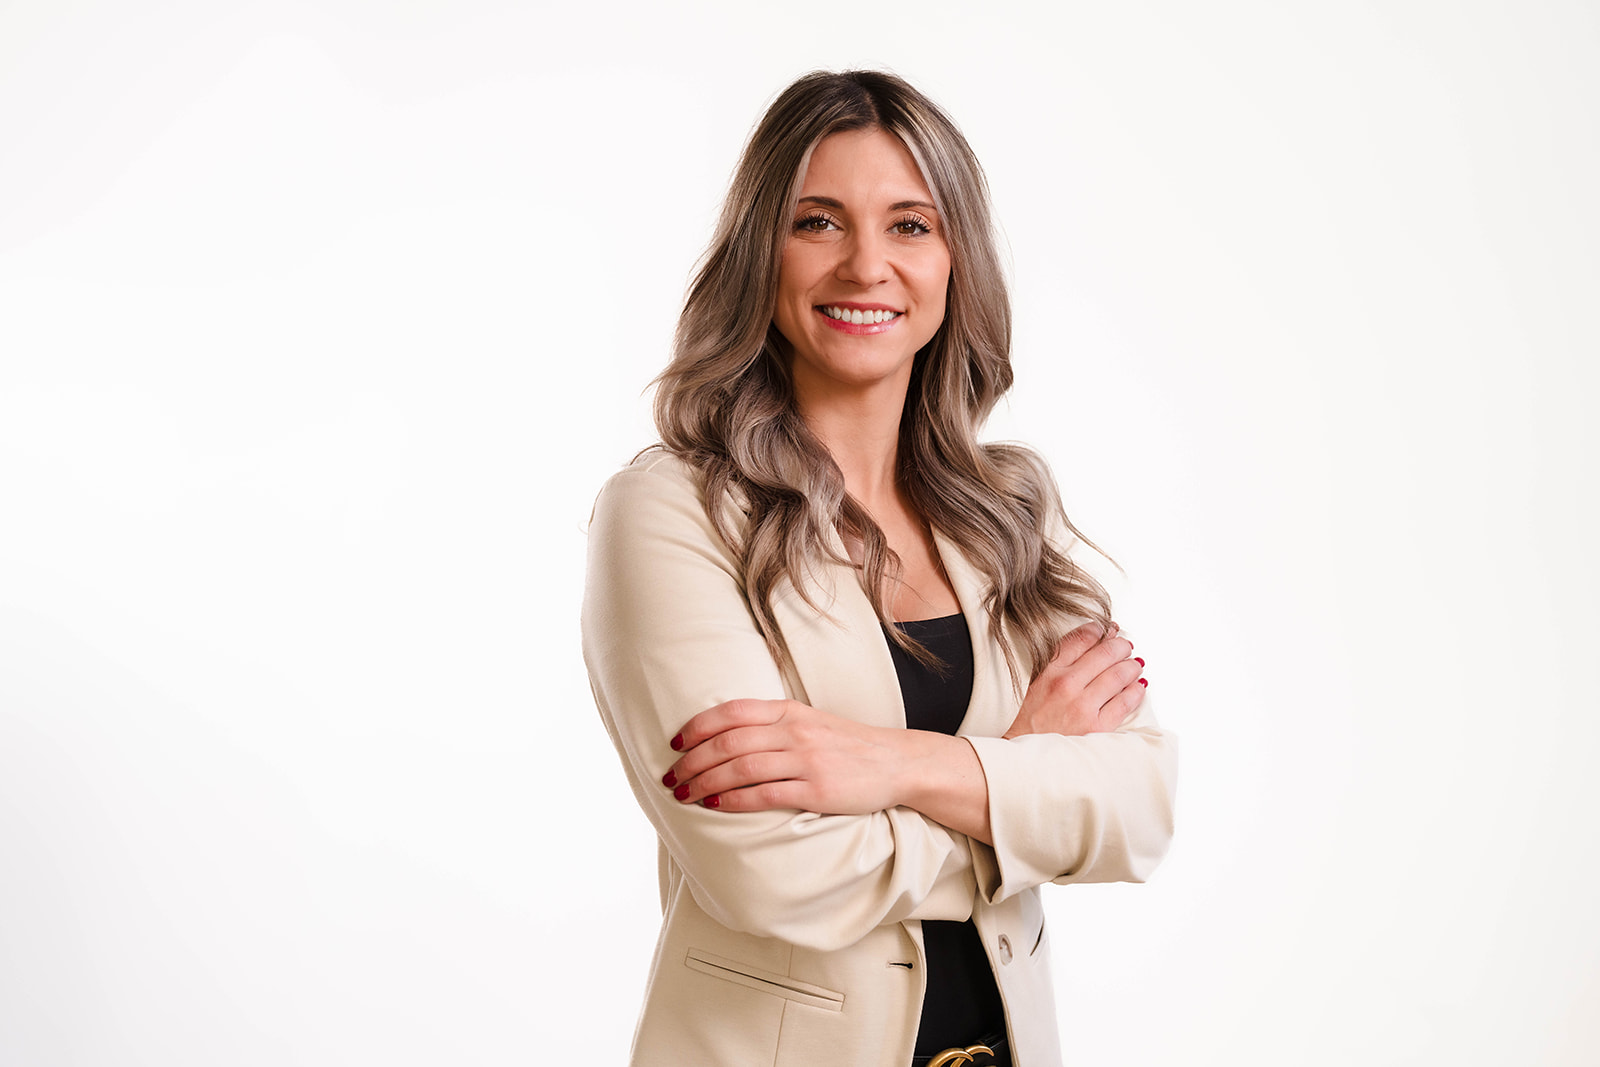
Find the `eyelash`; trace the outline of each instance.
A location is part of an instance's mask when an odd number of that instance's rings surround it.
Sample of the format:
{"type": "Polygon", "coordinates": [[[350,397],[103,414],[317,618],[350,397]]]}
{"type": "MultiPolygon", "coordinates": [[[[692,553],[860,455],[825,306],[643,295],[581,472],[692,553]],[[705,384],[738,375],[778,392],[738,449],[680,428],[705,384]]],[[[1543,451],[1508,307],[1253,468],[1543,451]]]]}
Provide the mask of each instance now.
{"type": "MultiPolygon", "coordinates": [[[[932,233],[931,227],[920,216],[908,215],[895,221],[890,227],[895,230],[908,225],[914,227],[914,234],[901,234],[901,236],[920,236],[932,233]]],[[[838,225],[829,216],[819,213],[812,213],[796,221],[794,228],[797,232],[809,230],[820,232],[811,228],[817,223],[826,223],[830,225],[838,225]]]]}
{"type": "Polygon", "coordinates": [[[794,229],[797,231],[803,231],[811,229],[814,223],[823,223],[834,224],[832,219],[825,215],[820,213],[814,213],[801,218],[795,222],[794,229]]]}

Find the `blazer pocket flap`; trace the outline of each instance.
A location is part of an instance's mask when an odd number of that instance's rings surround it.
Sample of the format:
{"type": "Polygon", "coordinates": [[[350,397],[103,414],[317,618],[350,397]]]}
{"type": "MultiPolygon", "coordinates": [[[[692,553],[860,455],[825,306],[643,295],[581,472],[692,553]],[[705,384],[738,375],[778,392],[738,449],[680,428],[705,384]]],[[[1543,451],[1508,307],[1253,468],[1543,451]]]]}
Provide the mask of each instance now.
{"type": "Polygon", "coordinates": [[[841,1011],[845,994],[786,976],[756,968],[744,963],[690,948],[687,952],[684,964],[691,969],[753,989],[826,1010],[841,1011]]]}
{"type": "Polygon", "coordinates": [[[1035,955],[1044,943],[1046,935],[1047,927],[1045,923],[1041,921],[1039,932],[1029,953],[1030,956],[1035,955]]]}

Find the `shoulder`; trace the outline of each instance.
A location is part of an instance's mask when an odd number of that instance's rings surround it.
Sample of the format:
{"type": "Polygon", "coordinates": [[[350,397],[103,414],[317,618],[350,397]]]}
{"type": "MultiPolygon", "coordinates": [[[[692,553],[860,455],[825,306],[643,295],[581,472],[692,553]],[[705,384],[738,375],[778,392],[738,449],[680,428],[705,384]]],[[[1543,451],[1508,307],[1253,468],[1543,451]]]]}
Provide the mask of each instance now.
{"type": "MultiPolygon", "coordinates": [[[[615,539],[626,542],[656,542],[687,537],[722,544],[708,510],[702,474],[690,462],[657,446],[644,452],[605,481],[596,499],[589,523],[590,541],[615,539]]],[[[734,522],[743,516],[733,493],[723,493],[719,506],[728,509],[726,517],[734,522]]]]}
{"type": "Polygon", "coordinates": [[[1015,442],[990,442],[980,446],[990,468],[991,483],[989,487],[997,496],[1016,503],[1040,516],[1059,501],[1059,492],[1052,469],[1043,456],[1031,447],[1015,442]]]}
{"type": "Polygon", "coordinates": [[[602,487],[602,494],[619,486],[623,492],[651,491],[689,493],[698,495],[700,479],[696,470],[681,457],[658,446],[653,446],[637,455],[633,460],[610,477],[602,487]]]}
{"type": "Polygon", "coordinates": [[[603,625],[611,630],[678,620],[690,609],[704,611],[709,603],[736,603],[743,612],[743,599],[720,601],[721,593],[742,591],[743,575],[739,559],[707,512],[700,474],[692,465],[668,453],[652,449],[607,479],[596,499],[588,526],[584,625],[603,625]]]}
{"type": "Polygon", "coordinates": [[[1014,442],[992,442],[980,446],[990,467],[992,482],[987,486],[999,507],[1009,512],[1021,526],[1068,556],[1079,549],[1080,539],[1067,523],[1057,482],[1050,465],[1042,455],[1031,447],[1014,442]]]}
{"type": "Polygon", "coordinates": [[[657,520],[665,513],[681,512],[685,514],[704,513],[704,497],[698,472],[681,458],[657,447],[642,453],[606,480],[596,498],[590,521],[591,533],[597,527],[608,528],[619,523],[625,526],[635,525],[644,511],[657,520]]]}

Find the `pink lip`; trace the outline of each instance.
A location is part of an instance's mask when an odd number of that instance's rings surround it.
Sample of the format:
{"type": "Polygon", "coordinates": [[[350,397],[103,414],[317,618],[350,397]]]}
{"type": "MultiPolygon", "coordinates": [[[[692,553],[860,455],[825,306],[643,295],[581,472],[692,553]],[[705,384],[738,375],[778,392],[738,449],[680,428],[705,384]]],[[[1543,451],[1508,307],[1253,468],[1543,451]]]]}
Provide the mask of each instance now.
{"type": "MultiPolygon", "coordinates": [[[[897,313],[895,317],[880,323],[856,324],[833,318],[825,313],[820,305],[813,309],[825,323],[834,330],[848,334],[859,335],[881,334],[893,328],[903,317],[903,313],[897,313]]],[[[873,311],[898,311],[889,305],[841,302],[825,305],[850,310],[873,311]]]]}

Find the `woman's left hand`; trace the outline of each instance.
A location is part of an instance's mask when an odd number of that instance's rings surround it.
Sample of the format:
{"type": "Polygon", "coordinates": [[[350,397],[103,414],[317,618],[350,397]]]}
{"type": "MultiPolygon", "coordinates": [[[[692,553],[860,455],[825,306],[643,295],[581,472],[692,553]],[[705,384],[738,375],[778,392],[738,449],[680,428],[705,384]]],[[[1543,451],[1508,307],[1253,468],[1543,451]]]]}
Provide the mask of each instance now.
{"type": "Polygon", "coordinates": [[[787,807],[826,814],[869,814],[898,805],[897,787],[915,740],[911,731],[872,727],[790,700],[750,700],[729,701],[695,715],[671,743],[683,754],[661,781],[684,803],[701,802],[724,811],[755,811],[787,807]]]}

